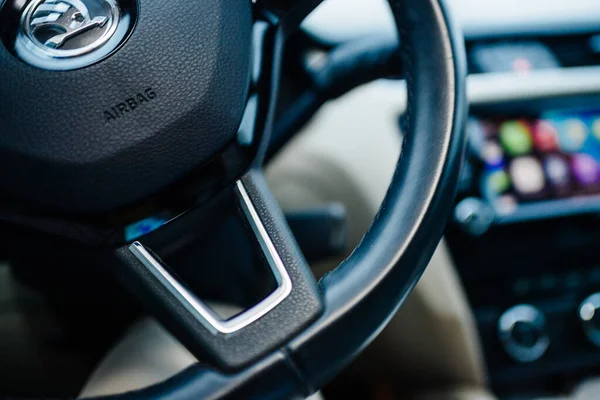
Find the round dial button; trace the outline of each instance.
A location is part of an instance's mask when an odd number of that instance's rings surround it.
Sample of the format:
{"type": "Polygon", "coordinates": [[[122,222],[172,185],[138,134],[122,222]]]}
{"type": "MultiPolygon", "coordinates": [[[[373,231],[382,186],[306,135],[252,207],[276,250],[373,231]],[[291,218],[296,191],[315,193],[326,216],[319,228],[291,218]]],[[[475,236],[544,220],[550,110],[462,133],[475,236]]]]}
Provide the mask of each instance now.
{"type": "Polygon", "coordinates": [[[503,313],[498,322],[498,332],[499,338],[504,348],[513,359],[520,362],[531,362],[537,360],[543,356],[551,343],[546,332],[546,320],[543,313],[535,307],[530,305],[519,305],[509,309],[503,313]]]}
{"type": "Polygon", "coordinates": [[[479,236],[488,231],[494,220],[494,211],[488,204],[481,200],[476,198],[471,197],[463,200],[457,205],[454,211],[454,221],[467,233],[474,236],[479,236]]]}
{"type": "Polygon", "coordinates": [[[596,293],[585,299],[581,304],[579,308],[579,317],[582,322],[584,332],[589,340],[596,346],[600,347],[600,293],[596,293]]]}

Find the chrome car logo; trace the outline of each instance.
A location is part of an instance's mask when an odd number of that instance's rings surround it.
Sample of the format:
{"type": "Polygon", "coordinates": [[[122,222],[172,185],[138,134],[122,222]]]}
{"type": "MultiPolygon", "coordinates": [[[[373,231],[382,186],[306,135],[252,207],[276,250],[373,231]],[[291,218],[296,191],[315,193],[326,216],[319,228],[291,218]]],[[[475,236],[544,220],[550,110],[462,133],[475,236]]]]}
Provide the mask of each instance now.
{"type": "Polygon", "coordinates": [[[117,0],[33,0],[27,6],[22,14],[16,48],[18,53],[24,60],[37,66],[44,67],[49,66],[49,69],[70,69],[66,65],[84,66],[92,62],[94,57],[87,57],[88,61],[71,63],[59,61],[74,58],[88,56],[92,53],[101,49],[110,41],[117,31],[121,16],[117,0]]]}
{"type": "Polygon", "coordinates": [[[101,46],[108,40],[114,31],[118,22],[118,7],[110,0],[35,0],[27,8],[22,20],[22,26],[27,37],[35,44],[47,52],[59,57],[77,56],[93,50],[101,46]]]}

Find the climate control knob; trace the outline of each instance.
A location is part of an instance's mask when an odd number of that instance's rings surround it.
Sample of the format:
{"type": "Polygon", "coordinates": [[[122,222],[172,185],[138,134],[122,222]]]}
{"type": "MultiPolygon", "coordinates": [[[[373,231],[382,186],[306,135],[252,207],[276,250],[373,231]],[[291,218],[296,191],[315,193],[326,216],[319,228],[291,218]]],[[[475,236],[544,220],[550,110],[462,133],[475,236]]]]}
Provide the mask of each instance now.
{"type": "Polygon", "coordinates": [[[590,296],[583,301],[579,307],[579,317],[581,321],[584,332],[589,340],[596,346],[600,347],[600,293],[597,293],[590,296]]]}
{"type": "Polygon", "coordinates": [[[498,321],[498,333],[500,341],[507,353],[515,360],[522,363],[536,361],[544,355],[550,344],[550,340],[546,331],[546,320],[544,314],[538,309],[531,305],[517,305],[505,311],[498,321]]]}

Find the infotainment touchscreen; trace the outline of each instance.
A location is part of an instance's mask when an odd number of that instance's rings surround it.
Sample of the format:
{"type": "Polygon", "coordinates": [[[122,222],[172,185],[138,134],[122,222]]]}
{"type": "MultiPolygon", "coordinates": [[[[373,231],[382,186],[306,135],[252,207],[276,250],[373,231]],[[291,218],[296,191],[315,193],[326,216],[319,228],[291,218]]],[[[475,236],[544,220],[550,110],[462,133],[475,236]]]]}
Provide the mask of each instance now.
{"type": "Polygon", "coordinates": [[[481,193],[495,211],[497,218],[505,220],[539,218],[595,211],[600,211],[600,110],[581,111],[556,111],[544,113],[538,117],[512,118],[490,118],[472,119],[468,122],[471,147],[482,162],[483,167],[480,177],[481,193]]]}

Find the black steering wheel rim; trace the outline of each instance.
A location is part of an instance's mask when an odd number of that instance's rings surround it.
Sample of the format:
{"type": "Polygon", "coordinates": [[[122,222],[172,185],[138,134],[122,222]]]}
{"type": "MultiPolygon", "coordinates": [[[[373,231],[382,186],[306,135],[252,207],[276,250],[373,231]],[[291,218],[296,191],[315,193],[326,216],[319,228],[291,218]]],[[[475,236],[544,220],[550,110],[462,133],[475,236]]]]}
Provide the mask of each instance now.
{"type": "MultiPolygon", "coordinates": [[[[118,397],[128,399],[185,399],[235,397],[280,398],[308,395],[321,387],[340,371],[366,347],[391,318],[418,281],[437,245],[451,209],[465,146],[464,122],[466,117],[465,79],[466,65],[462,38],[454,25],[442,0],[389,0],[399,28],[409,96],[404,145],[394,178],[378,215],[359,246],[345,262],[318,283],[324,306],[318,317],[292,339],[250,365],[232,372],[223,373],[200,365],[194,366],[163,383],[118,397]]],[[[252,190],[260,191],[264,181],[251,171],[242,180],[252,190]]],[[[280,248],[286,248],[293,239],[286,237],[274,237],[280,248]]]]}
{"type": "MultiPolygon", "coordinates": [[[[248,2],[230,14],[220,12],[236,3],[232,0],[213,1],[201,24],[194,24],[194,15],[180,5],[199,6],[179,0],[172,11],[192,28],[178,30],[160,20],[156,12],[141,14],[123,45],[97,64],[60,74],[28,66],[0,45],[0,65],[8,65],[11,76],[27,76],[23,84],[16,79],[0,81],[0,91],[16,88],[27,93],[48,93],[34,124],[20,124],[28,115],[11,118],[17,107],[5,98],[0,118],[8,127],[0,149],[14,160],[16,174],[0,174],[10,201],[20,199],[28,205],[0,209],[0,219],[42,226],[49,232],[62,231],[76,237],[88,232],[87,245],[94,241],[105,247],[97,251],[129,288],[147,304],[155,316],[202,361],[165,382],[138,391],[105,397],[131,399],[287,398],[310,395],[342,370],[383,328],[418,281],[441,236],[451,209],[464,152],[466,107],[464,81],[466,65],[462,38],[454,27],[443,0],[389,0],[398,26],[409,97],[403,148],[392,183],[374,223],[350,257],[317,284],[265,182],[261,171],[275,114],[282,55],[286,38],[321,1],[264,0],[257,2],[274,15],[274,48],[271,56],[269,93],[266,107],[255,90],[249,59],[236,56],[249,52],[252,10],[248,2]],[[196,205],[233,195],[269,259],[280,288],[286,288],[269,309],[251,309],[237,325],[224,321],[211,322],[189,293],[165,268],[162,260],[138,241],[114,251],[102,234],[79,221],[77,214],[110,212],[143,200],[146,195],[166,188],[202,162],[208,175],[215,164],[221,167],[219,179],[200,178],[207,188],[195,188],[205,196],[196,205]],[[127,111],[126,103],[115,119],[96,124],[96,111],[115,95],[130,96],[124,91],[161,76],[159,61],[170,54],[177,74],[168,75],[173,88],[166,84],[157,92],[148,86],[144,107],[127,111]],[[260,100],[257,109],[268,109],[264,123],[255,124],[265,133],[242,149],[235,132],[246,111],[240,106],[254,95],[260,100]],[[70,106],[92,117],[86,123],[97,146],[88,146],[85,128],[66,136],[54,112],[63,112],[53,97],[67,99],[70,106]],[[202,41],[194,42],[195,58],[165,41],[153,47],[154,23],[186,42],[204,34],[211,49],[202,48],[202,41]],[[83,88],[100,97],[81,103],[70,97],[90,77],[90,86],[83,88]],[[239,15],[240,23],[230,39],[225,28],[211,23],[217,19],[227,26],[239,15]],[[47,138],[34,142],[37,126],[45,126],[49,120],[47,138]],[[127,69],[125,78],[103,91],[119,69],[127,69]],[[207,138],[191,135],[199,122],[208,131],[207,138]],[[35,178],[40,185],[28,185],[15,177],[20,174],[35,178]],[[147,60],[143,74],[135,74],[138,60],[147,60]],[[209,56],[213,49],[215,57],[206,64],[199,55],[209,56]],[[230,76],[231,86],[227,91],[222,76],[230,76]],[[55,76],[63,76],[68,85],[58,85],[55,76]],[[106,139],[104,130],[123,135],[106,139]],[[165,94],[168,102],[148,102],[165,94]],[[237,156],[226,159],[232,143],[237,156]],[[100,195],[113,184],[112,197],[100,195]],[[54,215],[76,215],[68,222],[54,215]],[[225,69],[218,70],[222,60],[230,60],[225,69]],[[67,214],[43,213],[49,209],[67,214]],[[178,139],[190,139],[192,147],[178,139]],[[173,162],[175,171],[164,168],[173,162]],[[82,193],[71,195],[79,187],[82,193]]],[[[135,15],[138,2],[140,10],[157,9],[158,3],[128,0],[135,15]]],[[[16,21],[3,5],[0,21],[16,21]]],[[[163,236],[178,220],[157,231],[163,236]]],[[[192,212],[179,219],[194,219],[192,212]]]]}

